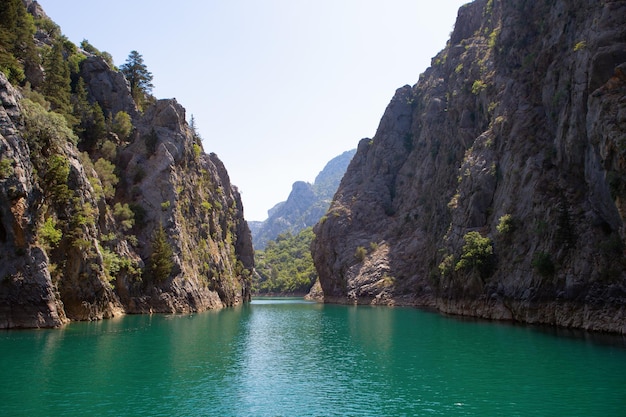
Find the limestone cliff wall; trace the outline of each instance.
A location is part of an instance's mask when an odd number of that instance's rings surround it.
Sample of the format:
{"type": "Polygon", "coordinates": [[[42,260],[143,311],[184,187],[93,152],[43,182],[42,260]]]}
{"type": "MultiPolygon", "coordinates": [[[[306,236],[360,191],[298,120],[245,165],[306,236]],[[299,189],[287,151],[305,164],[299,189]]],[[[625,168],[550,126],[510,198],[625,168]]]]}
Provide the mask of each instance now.
{"type": "Polygon", "coordinates": [[[50,327],[61,325],[67,321],[63,306],[54,287],[47,267],[48,258],[44,250],[35,243],[34,228],[36,213],[35,208],[41,198],[41,193],[35,183],[32,164],[28,156],[28,149],[20,134],[22,126],[18,102],[21,96],[17,90],[10,85],[4,75],[0,73],[0,152],[3,168],[0,177],[0,318],[0,328],[14,327],[26,324],[30,326],[50,327]]]}
{"type": "MultiPolygon", "coordinates": [[[[98,320],[126,313],[171,312],[184,313],[235,305],[250,300],[250,278],[254,265],[251,235],[243,215],[243,207],[238,190],[230,181],[226,168],[215,154],[205,154],[200,139],[187,123],[184,108],[173,99],[153,100],[141,112],[136,106],[124,76],[109,66],[102,57],[78,51],[84,55],[78,72],[73,74],[72,98],[73,115],[50,111],[50,104],[34,85],[15,87],[0,72],[0,328],[29,327],[58,327],[72,320],[98,320]],[[127,135],[115,134],[114,116],[126,112],[132,126],[127,135]],[[103,115],[100,130],[94,129],[97,119],[81,117],[80,109],[95,116],[94,108],[103,115]],[[77,136],[81,129],[93,129],[89,142],[77,136]],[[79,78],[84,84],[85,97],[79,97],[79,78]]],[[[36,42],[49,45],[55,41],[39,33],[36,42]]],[[[45,72],[39,71],[35,76],[45,78],[45,72]]]]}
{"type": "Polygon", "coordinates": [[[374,138],[361,141],[327,215],[315,228],[316,238],[312,250],[326,301],[424,305],[450,313],[626,333],[626,281],[624,251],[625,180],[623,143],[626,130],[626,1],[476,1],[461,8],[450,40],[415,85],[399,88],[386,110],[374,138]]]}
{"type": "Polygon", "coordinates": [[[187,312],[234,305],[250,299],[250,273],[254,265],[251,235],[243,215],[243,207],[239,193],[231,183],[226,169],[216,155],[202,153],[200,140],[195,138],[185,119],[185,109],[174,100],[159,100],[137,122],[136,140],[122,151],[119,159],[123,182],[127,185],[119,192],[122,199],[141,209],[145,214],[139,226],[134,228],[138,241],[147,243],[138,246],[137,250],[142,259],[148,259],[153,248],[149,244],[156,228],[163,227],[174,250],[174,274],[166,282],[154,283],[147,292],[145,288],[136,289],[131,279],[120,283],[128,309],[133,312],[160,311],[187,312]]]}

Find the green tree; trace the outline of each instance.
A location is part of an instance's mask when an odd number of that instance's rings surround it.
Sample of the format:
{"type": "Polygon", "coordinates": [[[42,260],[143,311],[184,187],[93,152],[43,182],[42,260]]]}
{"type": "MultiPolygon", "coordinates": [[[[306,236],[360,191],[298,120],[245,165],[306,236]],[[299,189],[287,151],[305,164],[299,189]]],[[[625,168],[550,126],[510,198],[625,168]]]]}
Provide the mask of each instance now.
{"type": "Polygon", "coordinates": [[[117,202],[114,207],[114,214],[115,218],[119,223],[123,231],[127,231],[131,229],[134,225],[135,221],[134,220],[134,212],[127,203],[123,204],[117,202]]]}
{"type": "Polygon", "coordinates": [[[149,274],[152,278],[154,282],[162,282],[169,278],[174,266],[173,255],[173,250],[167,239],[167,236],[161,223],[158,228],[154,232],[151,243],[152,249],[148,264],[149,274]]]}
{"type": "Polygon", "coordinates": [[[91,143],[95,146],[101,144],[106,137],[107,133],[106,123],[105,119],[104,114],[101,107],[98,102],[94,102],[91,106],[91,119],[89,124],[85,132],[86,140],[91,143]]]}
{"type": "Polygon", "coordinates": [[[130,115],[124,111],[119,111],[115,116],[113,120],[112,131],[116,133],[121,141],[127,140],[130,135],[132,131],[133,127],[130,115]]]}
{"type": "Polygon", "coordinates": [[[111,54],[105,51],[101,51],[94,47],[87,39],[83,39],[80,44],[81,49],[89,53],[103,58],[107,63],[111,69],[115,69],[114,63],[111,54]]]}
{"type": "Polygon", "coordinates": [[[65,156],[58,154],[54,154],[46,160],[46,169],[43,175],[43,184],[45,185],[46,195],[52,197],[54,202],[58,204],[65,204],[72,195],[71,191],[68,186],[68,181],[70,170],[70,165],[69,161],[65,156]]]}
{"type": "Polygon", "coordinates": [[[148,71],[147,67],[144,63],[143,56],[133,49],[130,53],[125,63],[120,68],[130,85],[131,94],[137,105],[142,108],[147,96],[150,96],[153,86],[152,82],[153,78],[152,73],[148,71]]]}
{"type": "Polygon", "coordinates": [[[483,237],[478,231],[472,231],[464,234],[464,239],[465,243],[462,250],[463,250],[461,258],[457,263],[455,267],[456,270],[476,270],[480,272],[481,276],[486,276],[491,272],[493,265],[493,245],[492,240],[488,237],[483,237]]]}
{"type": "Polygon", "coordinates": [[[85,83],[83,78],[79,76],[74,88],[74,93],[71,97],[71,101],[73,108],[73,115],[79,120],[79,124],[73,128],[77,135],[81,136],[85,129],[85,123],[90,112],[90,105],[88,99],[88,95],[85,83]]]}
{"type": "Polygon", "coordinates": [[[6,75],[10,82],[15,83],[22,82],[25,78],[24,71],[25,67],[33,67],[39,64],[33,38],[35,32],[35,28],[33,18],[27,11],[21,0],[3,0],[0,4],[0,70],[6,75]]]}
{"type": "Polygon", "coordinates": [[[192,132],[193,137],[195,142],[197,143],[201,142],[201,138],[198,131],[196,121],[194,115],[192,114],[190,119],[189,126],[192,132]]]}
{"type": "Polygon", "coordinates": [[[43,85],[43,92],[46,98],[51,104],[53,110],[65,116],[72,126],[74,121],[68,118],[73,112],[71,101],[71,86],[70,71],[68,63],[64,60],[63,55],[64,44],[62,40],[57,40],[53,45],[46,57],[44,63],[45,73],[45,77],[43,85]]]}
{"type": "Polygon", "coordinates": [[[78,119],[78,123],[74,128],[74,130],[81,140],[79,145],[81,149],[91,152],[96,149],[102,144],[107,134],[107,128],[104,114],[101,107],[98,102],[89,103],[88,94],[83,77],[78,77],[72,98],[73,110],[74,117],[78,119]]]}
{"type": "Polygon", "coordinates": [[[107,160],[103,158],[99,158],[94,164],[94,168],[96,171],[101,182],[105,198],[108,199],[112,199],[115,194],[115,187],[119,181],[119,179],[114,172],[115,171],[115,167],[112,163],[107,160]]]}
{"type": "Polygon", "coordinates": [[[31,157],[39,168],[38,164],[48,157],[53,154],[62,152],[65,143],[69,141],[76,144],[78,139],[72,130],[68,127],[66,119],[57,113],[47,111],[42,105],[26,98],[21,101],[23,110],[25,129],[24,136],[26,139],[31,152],[31,157]]]}

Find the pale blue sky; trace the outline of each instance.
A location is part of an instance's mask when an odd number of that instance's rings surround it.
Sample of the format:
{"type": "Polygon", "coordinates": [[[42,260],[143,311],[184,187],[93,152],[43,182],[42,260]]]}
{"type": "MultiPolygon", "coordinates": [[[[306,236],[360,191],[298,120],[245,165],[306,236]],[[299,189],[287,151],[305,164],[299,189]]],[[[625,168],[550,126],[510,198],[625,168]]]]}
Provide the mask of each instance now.
{"type": "Polygon", "coordinates": [[[154,95],[158,98],[175,98],[186,108],[188,121],[193,113],[206,152],[215,152],[225,164],[231,179],[242,195],[246,220],[265,220],[269,208],[288,197],[293,182],[300,180],[312,182],[327,161],[347,150],[355,148],[361,138],[373,136],[383,113],[396,89],[406,84],[414,85],[433,57],[444,47],[455,22],[458,8],[468,0],[181,0],[131,1],[39,0],[47,14],[59,25],[66,36],[78,45],[85,38],[98,49],[111,53],[117,66],[123,64],[131,50],[138,50],[154,77],[154,95]]]}

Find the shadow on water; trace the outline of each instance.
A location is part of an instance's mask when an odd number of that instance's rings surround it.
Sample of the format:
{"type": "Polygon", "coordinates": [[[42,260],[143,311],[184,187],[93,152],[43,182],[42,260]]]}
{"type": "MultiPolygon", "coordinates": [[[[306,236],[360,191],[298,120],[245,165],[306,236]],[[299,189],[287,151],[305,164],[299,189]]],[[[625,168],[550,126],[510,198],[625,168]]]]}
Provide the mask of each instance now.
{"type": "MultiPolygon", "coordinates": [[[[429,313],[443,317],[447,319],[471,323],[482,323],[499,326],[514,327],[522,328],[555,337],[564,339],[581,340],[589,343],[626,349],[626,335],[622,335],[613,333],[588,331],[581,329],[567,328],[556,326],[537,324],[528,324],[520,322],[507,320],[491,320],[467,316],[451,315],[442,313],[432,308],[419,308],[403,306],[396,307],[392,306],[377,306],[361,305],[356,307],[366,308],[395,309],[412,309],[425,313],[429,313]]],[[[304,297],[286,296],[256,296],[252,298],[251,305],[292,304],[309,304],[332,305],[304,299],[304,297]]]]}
{"type": "Polygon", "coordinates": [[[544,324],[529,324],[516,321],[506,320],[494,320],[465,316],[452,315],[439,313],[435,310],[429,309],[424,311],[426,311],[438,314],[448,319],[470,323],[485,323],[491,325],[525,329],[558,338],[582,341],[594,344],[626,349],[626,335],[622,335],[614,333],[601,332],[555,326],[544,324]]]}

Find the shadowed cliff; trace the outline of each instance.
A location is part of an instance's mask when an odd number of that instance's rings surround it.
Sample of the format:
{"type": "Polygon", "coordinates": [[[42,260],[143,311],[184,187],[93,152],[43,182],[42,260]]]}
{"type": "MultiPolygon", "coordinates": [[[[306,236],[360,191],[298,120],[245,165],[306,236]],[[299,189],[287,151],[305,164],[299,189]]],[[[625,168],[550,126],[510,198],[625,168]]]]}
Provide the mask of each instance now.
{"type": "Polygon", "coordinates": [[[415,85],[399,88],[386,110],[374,138],[362,140],[326,216],[316,225],[313,255],[326,301],[338,302],[423,305],[449,313],[626,333],[626,282],[624,252],[624,227],[626,178],[624,160],[626,73],[626,3],[619,1],[476,1],[461,8],[450,40],[415,85]]]}

